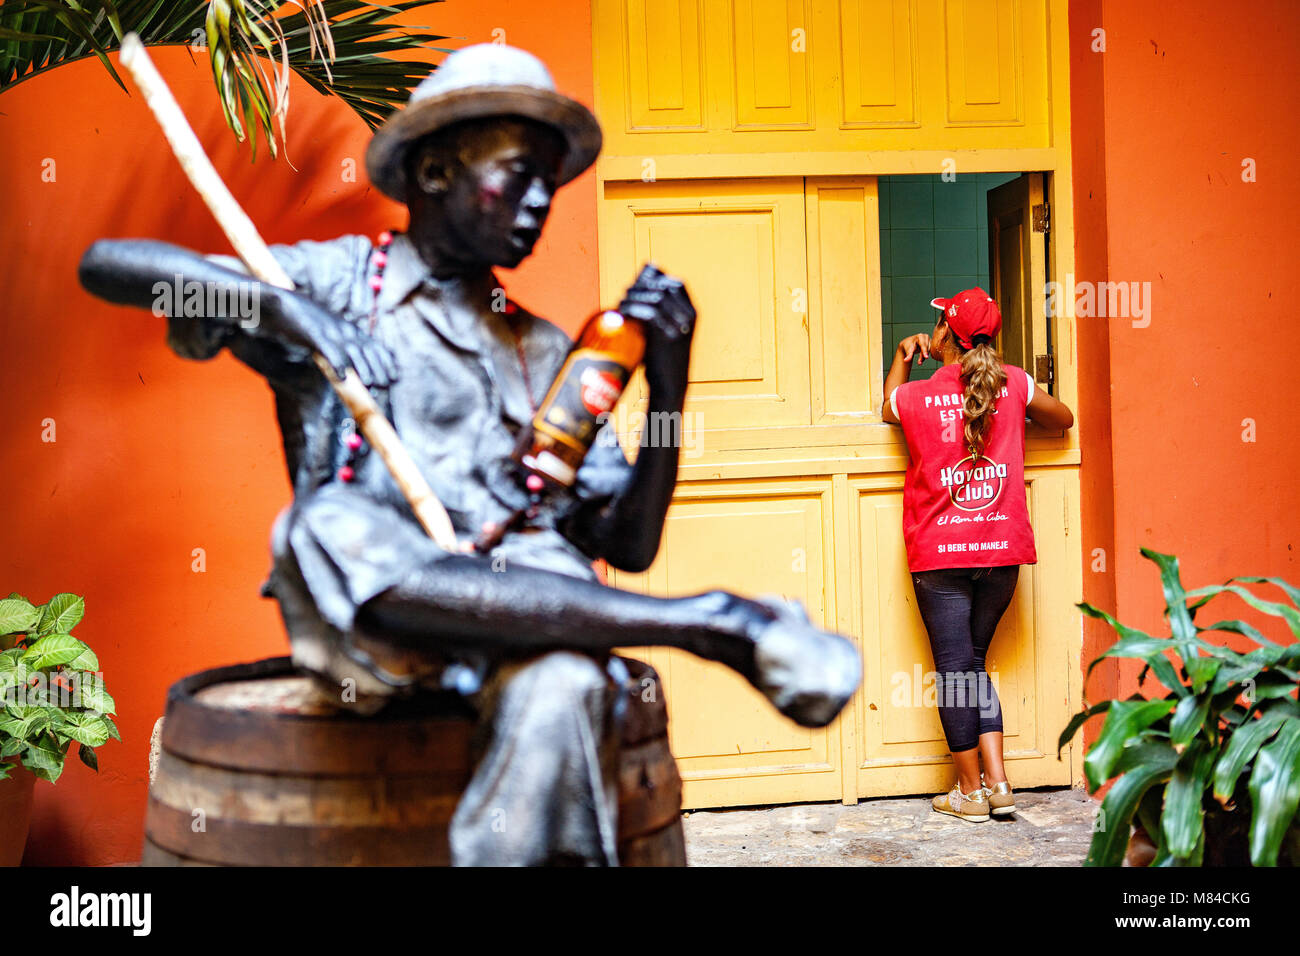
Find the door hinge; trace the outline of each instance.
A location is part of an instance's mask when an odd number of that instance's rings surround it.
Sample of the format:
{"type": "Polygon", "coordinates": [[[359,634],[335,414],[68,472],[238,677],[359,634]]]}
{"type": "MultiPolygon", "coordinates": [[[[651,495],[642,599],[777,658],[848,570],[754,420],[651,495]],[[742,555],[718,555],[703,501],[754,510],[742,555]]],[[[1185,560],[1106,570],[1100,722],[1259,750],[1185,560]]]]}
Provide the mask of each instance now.
{"type": "Polygon", "coordinates": [[[1047,354],[1035,356],[1035,381],[1041,384],[1048,385],[1054,383],[1054,356],[1047,354]]]}
{"type": "Polygon", "coordinates": [[[1032,206],[1032,228],[1034,232],[1045,233],[1050,232],[1050,205],[1047,203],[1043,203],[1032,206]]]}
{"type": "Polygon", "coordinates": [[[1070,532],[1070,501],[1068,495],[1063,497],[1063,502],[1064,532],[1065,536],[1068,536],[1070,532]]]}

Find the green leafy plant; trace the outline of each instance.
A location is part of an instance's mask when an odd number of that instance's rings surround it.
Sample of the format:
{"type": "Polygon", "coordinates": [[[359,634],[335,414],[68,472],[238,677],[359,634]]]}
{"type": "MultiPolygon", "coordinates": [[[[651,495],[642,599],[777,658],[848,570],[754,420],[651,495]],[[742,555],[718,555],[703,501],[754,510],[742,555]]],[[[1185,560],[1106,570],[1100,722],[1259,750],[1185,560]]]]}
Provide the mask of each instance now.
{"type": "Polygon", "coordinates": [[[1087,615],[1106,621],[1116,632],[1119,640],[1089,665],[1089,673],[1106,658],[1128,658],[1143,661],[1139,684],[1152,674],[1168,693],[1158,696],[1103,701],[1076,714],[1059,738],[1062,749],[1090,717],[1106,713],[1103,729],[1085,757],[1084,770],[1090,793],[1112,779],[1084,865],[1113,866],[1122,862],[1133,823],[1140,824],[1156,847],[1152,865],[1277,864],[1281,853],[1300,866],[1300,822],[1300,701],[1300,590],[1278,578],[1238,577],[1219,585],[1184,591],[1176,557],[1141,549],[1159,567],[1170,637],[1153,636],[1126,626],[1088,603],[1078,605],[1087,615]],[[1204,627],[1195,622],[1196,613],[1215,598],[1232,593],[1254,609],[1283,620],[1293,642],[1278,643],[1242,620],[1221,620],[1204,627]],[[1214,632],[1246,637],[1256,648],[1242,654],[1203,637],[1214,632]],[[1269,584],[1282,590],[1286,602],[1263,600],[1245,584],[1269,584]]]}
{"type": "Polygon", "coordinates": [[[397,106],[405,103],[411,89],[433,69],[432,63],[411,59],[391,59],[388,54],[415,49],[446,38],[395,23],[394,15],[438,0],[394,0],[390,3],[370,3],[359,0],[6,0],[0,7],[0,92],[61,65],[95,55],[118,84],[124,86],[108,55],[129,31],[137,33],[146,46],[206,47],[225,119],[241,142],[251,136],[255,156],[257,130],[261,130],[273,156],[277,154],[276,127],[283,141],[291,70],[303,78],[315,91],[340,97],[373,129],[397,106]]]}
{"type": "Polygon", "coordinates": [[[0,715],[0,780],[9,777],[14,765],[10,758],[15,757],[36,776],[55,783],[62,773],[68,751],[74,742],[81,762],[98,771],[95,749],[111,739],[122,740],[111,715],[115,712],[115,702],[105,689],[95,653],[83,642],[70,633],[84,614],[84,598],[70,593],[55,594],[45,605],[35,606],[16,592],[0,602],[0,715]]]}

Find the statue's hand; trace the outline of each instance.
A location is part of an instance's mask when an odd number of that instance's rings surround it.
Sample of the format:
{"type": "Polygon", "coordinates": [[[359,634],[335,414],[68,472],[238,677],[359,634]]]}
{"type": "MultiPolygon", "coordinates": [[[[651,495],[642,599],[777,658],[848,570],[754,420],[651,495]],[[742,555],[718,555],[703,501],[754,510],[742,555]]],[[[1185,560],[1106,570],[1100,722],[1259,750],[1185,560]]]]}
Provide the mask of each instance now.
{"type": "Polygon", "coordinates": [[[327,311],[305,296],[290,293],[284,296],[278,316],[266,318],[260,331],[289,343],[306,347],[321,354],[341,379],[349,368],[354,369],[365,386],[387,387],[399,377],[395,358],[387,347],[354,324],[327,311]]]}
{"type": "Polygon", "coordinates": [[[696,312],[683,283],[651,266],[647,267],[627,291],[618,311],[643,322],[646,334],[645,368],[647,380],[652,390],[665,390],[669,395],[684,396],[686,386],[691,343],[695,324],[696,312]]]}
{"type": "Polygon", "coordinates": [[[775,612],[776,618],[758,635],[754,651],[756,674],[753,681],[782,714],[804,726],[821,727],[831,722],[845,706],[862,680],[862,659],[855,646],[846,637],[819,629],[810,622],[802,606],[789,604],[778,598],[759,598],[760,602],[775,612]]]}

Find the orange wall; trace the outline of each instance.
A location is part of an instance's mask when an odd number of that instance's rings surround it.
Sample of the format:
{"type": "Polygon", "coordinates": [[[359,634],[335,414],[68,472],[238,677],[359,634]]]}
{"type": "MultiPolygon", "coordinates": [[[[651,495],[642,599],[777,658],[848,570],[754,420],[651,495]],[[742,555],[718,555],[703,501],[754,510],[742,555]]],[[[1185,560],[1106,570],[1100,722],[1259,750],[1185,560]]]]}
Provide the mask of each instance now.
{"type": "MultiPolygon", "coordinates": [[[[269,391],[253,374],[226,355],[204,365],[180,360],[164,346],[162,323],[147,313],[106,307],[80,290],[74,273],[81,253],[96,237],[156,237],[208,252],[229,248],[180,172],[139,97],[123,94],[94,59],[60,68],[0,95],[0,176],[6,198],[0,211],[1,350],[7,387],[5,440],[0,447],[0,499],[5,502],[0,561],[0,594],[16,590],[39,602],[64,589],[87,595],[87,614],[77,633],[98,651],[125,740],[102,748],[98,777],[73,758],[57,787],[39,782],[27,863],[100,864],[139,859],[147,788],[147,741],[170,682],[198,669],[288,652],[274,605],[256,594],[268,564],[268,529],[289,495],[269,391]],[[191,571],[194,548],[206,549],[206,573],[191,571]],[[57,442],[42,443],[42,421],[55,420],[57,442]],[[42,182],[42,162],[54,159],[56,182],[42,182]]],[[[289,155],[298,168],[260,156],[254,166],[222,123],[206,61],[174,48],[154,55],[222,175],[270,242],[365,233],[404,223],[403,210],[368,188],[362,158],[370,134],[350,110],[294,81],[289,119],[289,155]],[[361,182],[342,182],[345,159],[355,159],[361,182]]],[[[538,5],[517,0],[451,0],[409,14],[407,20],[456,37],[446,47],[490,40],[498,27],[507,41],[535,52],[551,66],[561,90],[592,103],[590,16],[585,0],[538,5]]],[[[560,193],[539,250],[529,264],[505,278],[513,296],[570,329],[598,305],[594,177],[589,173],[560,193]]]]}
{"type": "MultiPolygon", "coordinates": [[[[1113,472],[1109,391],[1109,331],[1105,322],[1089,321],[1078,323],[1077,338],[1080,391],[1077,413],[1084,455],[1081,471],[1084,571],[1084,599],[1100,608],[1115,608],[1113,472]],[[1098,549],[1106,558],[1106,573],[1092,571],[1098,549]]],[[[1107,220],[1105,164],[1105,109],[1103,57],[1091,52],[1092,30],[1101,23],[1101,0],[1076,0],[1070,4],[1072,162],[1075,203],[1075,272],[1096,282],[1107,279],[1107,220]]],[[[1083,662],[1089,662],[1113,640],[1113,632],[1101,622],[1084,617],[1083,662]]],[[[1085,686],[1085,694],[1094,700],[1113,696],[1116,689],[1115,668],[1099,668],[1085,686]]]]}
{"type": "MultiPolygon", "coordinates": [[[[1088,0],[1071,4],[1071,57],[1078,270],[1080,279],[1151,282],[1153,302],[1149,328],[1134,328],[1129,319],[1079,319],[1081,424],[1085,489],[1085,594],[1091,599],[1114,597],[1108,605],[1127,624],[1164,634],[1157,572],[1137,551],[1142,545],[1179,555],[1188,585],[1214,584],[1236,574],[1280,575],[1296,582],[1300,540],[1300,462],[1289,359],[1295,339],[1293,305],[1300,297],[1300,272],[1294,264],[1294,224],[1300,216],[1300,159],[1292,143],[1300,95],[1293,59],[1300,32],[1300,7],[1290,0],[1267,0],[1244,7],[1207,0],[1188,0],[1170,17],[1167,3],[1088,0]],[[1104,578],[1091,570],[1090,550],[1113,540],[1104,578]],[[1091,53],[1091,29],[1106,29],[1106,53],[1091,53]],[[1242,182],[1242,160],[1256,160],[1258,182],[1242,182]],[[1242,442],[1245,418],[1255,421],[1256,442],[1242,442]]],[[[1135,691],[1134,671],[1125,667],[1116,678],[1089,685],[1094,697],[1135,691]]],[[[1250,616],[1235,600],[1214,617],[1250,616]]],[[[1100,632],[1087,631],[1096,651],[1100,632]]],[[[1277,633],[1276,623],[1255,619],[1277,633]]]]}

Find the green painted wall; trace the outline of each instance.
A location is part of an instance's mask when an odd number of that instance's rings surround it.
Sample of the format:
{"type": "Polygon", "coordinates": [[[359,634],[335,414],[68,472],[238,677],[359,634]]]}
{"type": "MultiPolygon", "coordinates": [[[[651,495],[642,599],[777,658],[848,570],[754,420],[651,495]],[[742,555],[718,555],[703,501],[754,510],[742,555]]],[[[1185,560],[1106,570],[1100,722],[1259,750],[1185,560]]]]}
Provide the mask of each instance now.
{"type": "MultiPolygon", "coordinates": [[[[930,305],[931,299],[975,287],[990,288],[988,253],[986,191],[1018,177],[1013,173],[959,175],[949,183],[939,175],[884,176],[879,179],[881,241],[884,366],[886,371],[899,341],[909,335],[932,331],[938,313],[930,305]]],[[[939,367],[933,360],[913,369],[912,379],[927,378],[939,367]]]]}

